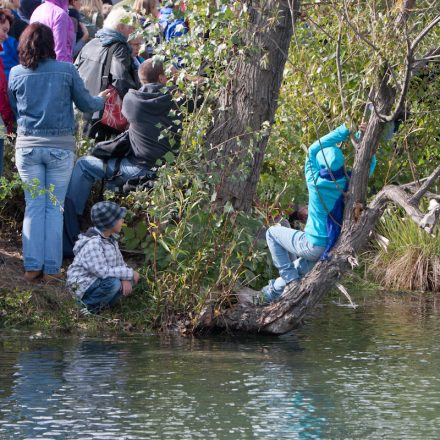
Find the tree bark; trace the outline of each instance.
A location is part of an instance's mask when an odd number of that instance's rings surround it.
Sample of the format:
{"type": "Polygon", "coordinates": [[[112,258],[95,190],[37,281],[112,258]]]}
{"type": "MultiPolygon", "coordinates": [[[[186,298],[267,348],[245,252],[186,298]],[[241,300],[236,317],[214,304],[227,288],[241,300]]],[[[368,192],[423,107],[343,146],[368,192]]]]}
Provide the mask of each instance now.
{"type": "MultiPolygon", "coordinates": [[[[236,210],[249,211],[255,194],[270,131],[270,126],[273,122],[291,38],[294,19],[292,16],[288,1],[271,0],[267,1],[249,0],[245,2],[249,9],[250,23],[243,33],[244,45],[243,52],[229,70],[230,81],[220,94],[213,124],[207,134],[208,159],[213,177],[217,178],[214,205],[217,209],[222,208],[229,202],[236,210]]],[[[295,0],[295,11],[299,6],[299,0],[295,0]]]]}

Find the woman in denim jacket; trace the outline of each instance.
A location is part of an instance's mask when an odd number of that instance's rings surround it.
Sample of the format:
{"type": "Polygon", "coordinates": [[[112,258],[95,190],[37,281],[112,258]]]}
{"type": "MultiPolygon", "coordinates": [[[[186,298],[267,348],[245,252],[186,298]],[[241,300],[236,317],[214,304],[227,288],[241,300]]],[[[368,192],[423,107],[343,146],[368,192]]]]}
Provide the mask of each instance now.
{"type": "Polygon", "coordinates": [[[96,111],[103,108],[108,91],[101,92],[97,97],[91,96],[73,65],[55,60],[54,41],[52,31],[46,26],[40,23],[33,23],[22,34],[19,45],[19,54],[20,64],[11,70],[9,81],[9,91],[10,102],[17,119],[16,165],[22,180],[27,186],[25,190],[26,207],[23,225],[23,256],[26,279],[33,280],[44,274],[45,280],[60,276],[60,268],[62,261],[62,212],[65,195],[72,171],[75,154],[75,125],[72,102],[80,111],[96,111]],[[37,181],[39,191],[34,190],[37,181]]]}

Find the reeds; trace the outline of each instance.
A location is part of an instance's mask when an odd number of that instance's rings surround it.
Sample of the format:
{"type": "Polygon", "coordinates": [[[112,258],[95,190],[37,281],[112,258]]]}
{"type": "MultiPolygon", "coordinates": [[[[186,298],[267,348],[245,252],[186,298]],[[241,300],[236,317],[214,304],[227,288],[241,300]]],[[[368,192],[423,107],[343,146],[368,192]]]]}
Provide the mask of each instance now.
{"type": "Polygon", "coordinates": [[[408,290],[440,292],[440,230],[438,226],[432,235],[425,232],[409,219],[401,216],[399,212],[385,213],[376,231],[388,239],[389,243],[386,249],[378,245],[371,262],[370,270],[378,281],[386,288],[408,290]]]}

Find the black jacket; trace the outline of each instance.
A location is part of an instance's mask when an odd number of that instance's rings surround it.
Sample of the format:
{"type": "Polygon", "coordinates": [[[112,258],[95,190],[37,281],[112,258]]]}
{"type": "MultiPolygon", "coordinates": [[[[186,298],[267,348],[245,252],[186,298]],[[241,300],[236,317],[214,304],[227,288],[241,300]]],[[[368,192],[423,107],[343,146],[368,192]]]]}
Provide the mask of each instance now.
{"type": "MultiPolygon", "coordinates": [[[[108,49],[109,45],[104,45],[99,37],[97,37],[88,42],[81,51],[76,59],[75,64],[81,77],[90,93],[94,96],[98,94],[101,90],[102,77],[108,49]]],[[[114,42],[117,46],[113,55],[110,71],[111,83],[118,91],[119,95],[123,98],[130,88],[139,88],[140,84],[136,72],[133,67],[129,45],[119,42],[114,42]]],[[[84,114],[85,120],[97,119],[101,118],[99,112],[93,113],[84,114]]]]}
{"type": "Polygon", "coordinates": [[[171,94],[173,89],[167,88],[161,84],[153,83],[144,85],[138,90],[130,90],[124,98],[123,103],[122,112],[129,122],[129,135],[133,155],[136,162],[150,168],[154,166],[157,160],[169,151],[177,151],[180,146],[180,135],[178,132],[180,128],[181,116],[178,105],[172,98],[171,94]],[[164,129],[168,132],[161,137],[161,134],[164,129]]]}

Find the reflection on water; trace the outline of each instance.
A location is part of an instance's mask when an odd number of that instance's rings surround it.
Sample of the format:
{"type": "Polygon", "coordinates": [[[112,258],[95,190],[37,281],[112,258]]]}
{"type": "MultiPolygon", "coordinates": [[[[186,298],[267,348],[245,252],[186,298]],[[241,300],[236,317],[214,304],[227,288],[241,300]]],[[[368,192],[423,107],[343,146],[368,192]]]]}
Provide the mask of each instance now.
{"type": "Polygon", "coordinates": [[[440,358],[440,315],[436,303],[389,296],[380,301],[358,296],[359,308],[355,311],[330,304],[325,306],[307,326],[296,333],[278,338],[260,337],[189,339],[141,336],[100,340],[96,338],[52,338],[30,339],[28,335],[0,334],[0,439],[90,439],[198,439],[393,438],[440,438],[440,380],[438,369],[440,358]]]}

